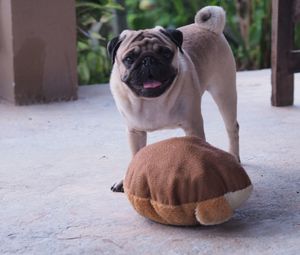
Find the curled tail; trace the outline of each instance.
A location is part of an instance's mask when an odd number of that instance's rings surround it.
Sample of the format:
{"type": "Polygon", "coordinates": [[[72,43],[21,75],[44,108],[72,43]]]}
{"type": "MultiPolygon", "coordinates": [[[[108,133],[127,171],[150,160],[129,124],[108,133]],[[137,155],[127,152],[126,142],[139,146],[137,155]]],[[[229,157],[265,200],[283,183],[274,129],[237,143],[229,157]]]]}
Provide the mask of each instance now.
{"type": "Polygon", "coordinates": [[[220,7],[216,6],[208,6],[203,8],[198,11],[195,17],[195,23],[201,27],[201,28],[206,29],[217,34],[221,34],[223,32],[225,25],[226,19],[226,15],[224,9],[220,7]]]}

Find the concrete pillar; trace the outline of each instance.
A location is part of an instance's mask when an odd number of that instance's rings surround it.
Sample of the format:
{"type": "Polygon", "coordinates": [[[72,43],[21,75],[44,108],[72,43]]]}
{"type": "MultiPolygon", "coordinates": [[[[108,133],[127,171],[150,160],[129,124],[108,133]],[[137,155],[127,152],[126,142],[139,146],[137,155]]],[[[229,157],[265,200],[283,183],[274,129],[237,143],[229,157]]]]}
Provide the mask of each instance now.
{"type": "Polygon", "coordinates": [[[72,100],[77,98],[77,67],[76,44],[76,25],[75,0],[28,0],[24,1],[16,0],[0,0],[0,98],[4,99],[19,105],[64,100],[72,100]]]}

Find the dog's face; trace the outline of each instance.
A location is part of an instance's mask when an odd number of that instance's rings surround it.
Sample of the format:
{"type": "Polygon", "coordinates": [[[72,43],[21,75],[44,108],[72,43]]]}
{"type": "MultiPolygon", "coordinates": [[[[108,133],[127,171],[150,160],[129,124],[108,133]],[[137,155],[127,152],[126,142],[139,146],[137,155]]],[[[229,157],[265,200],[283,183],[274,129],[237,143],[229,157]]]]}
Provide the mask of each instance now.
{"type": "Polygon", "coordinates": [[[137,97],[149,97],[151,98],[160,96],[171,86],[178,73],[177,67],[178,51],[182,52],[181,46],[183,41],[182,34],[179,30],[165,30],[161,28],[155,28],[153,29],[136,31],[128,30],[124,31],[120,36],[113,39],[108,45],[108,51],[113,63],[117,65],[118,67],[122,82],[126,84],[137,97]]]}

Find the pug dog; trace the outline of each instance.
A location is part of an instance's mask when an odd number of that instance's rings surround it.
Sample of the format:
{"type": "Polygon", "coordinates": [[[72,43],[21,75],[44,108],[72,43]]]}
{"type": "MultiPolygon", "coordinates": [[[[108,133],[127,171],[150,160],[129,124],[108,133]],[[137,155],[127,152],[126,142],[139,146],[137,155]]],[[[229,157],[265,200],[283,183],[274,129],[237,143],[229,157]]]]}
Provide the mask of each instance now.
{"type": "MultiPolygon", "coordinates": [[[[224,10],[220,7],[214,6],[208,6],[203,8],[196,14],[194,23],[177,29],[165,29],[161,27],[136,31],[132,30],[125,30],[117,37],[111,40],[108,45],[108,51],[113,64],[110,81],[111,91],[118,109],[125,120],[132,155],[136,154],[140,149],[146,146],[147,132],[163,129],[182,128],[187,136],[194,136],[205,139],[201,109],[201,99],[204,92],[208,90],[216,103],[224,121],[229,139],[229,151],[239,161],[239,127],[237,119],[236,65],[232,52],[223,34],[226,19],[224,10]]],[[[123,192],[123,181],[113,185],[111,189],[115,192],[123,192]]]]}

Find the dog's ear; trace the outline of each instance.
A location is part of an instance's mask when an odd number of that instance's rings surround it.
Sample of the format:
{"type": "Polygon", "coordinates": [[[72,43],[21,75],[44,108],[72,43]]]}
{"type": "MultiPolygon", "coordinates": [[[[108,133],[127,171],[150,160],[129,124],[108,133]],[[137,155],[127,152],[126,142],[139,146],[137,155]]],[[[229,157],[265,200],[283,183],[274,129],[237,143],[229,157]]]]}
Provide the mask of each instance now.
{"type": "Polygon", "coordinates": [[[161,29],[160,32],[162,33],[170,39],[179,49],[181,53],[183,53],[182,46],[183,40],[183,36],[182,32],[176,29],[164,29],[166,30],[161,29]]]}
{"type": "Polygon", "coordinates": [[[118,49],[122,42],[122,39],[121,41],[120,36],[118,36],[112,39],[112,40],[108,42],[107,49],[109,56],[112,62],[113,65],[115,61],[115,57],[118,49]]]}

